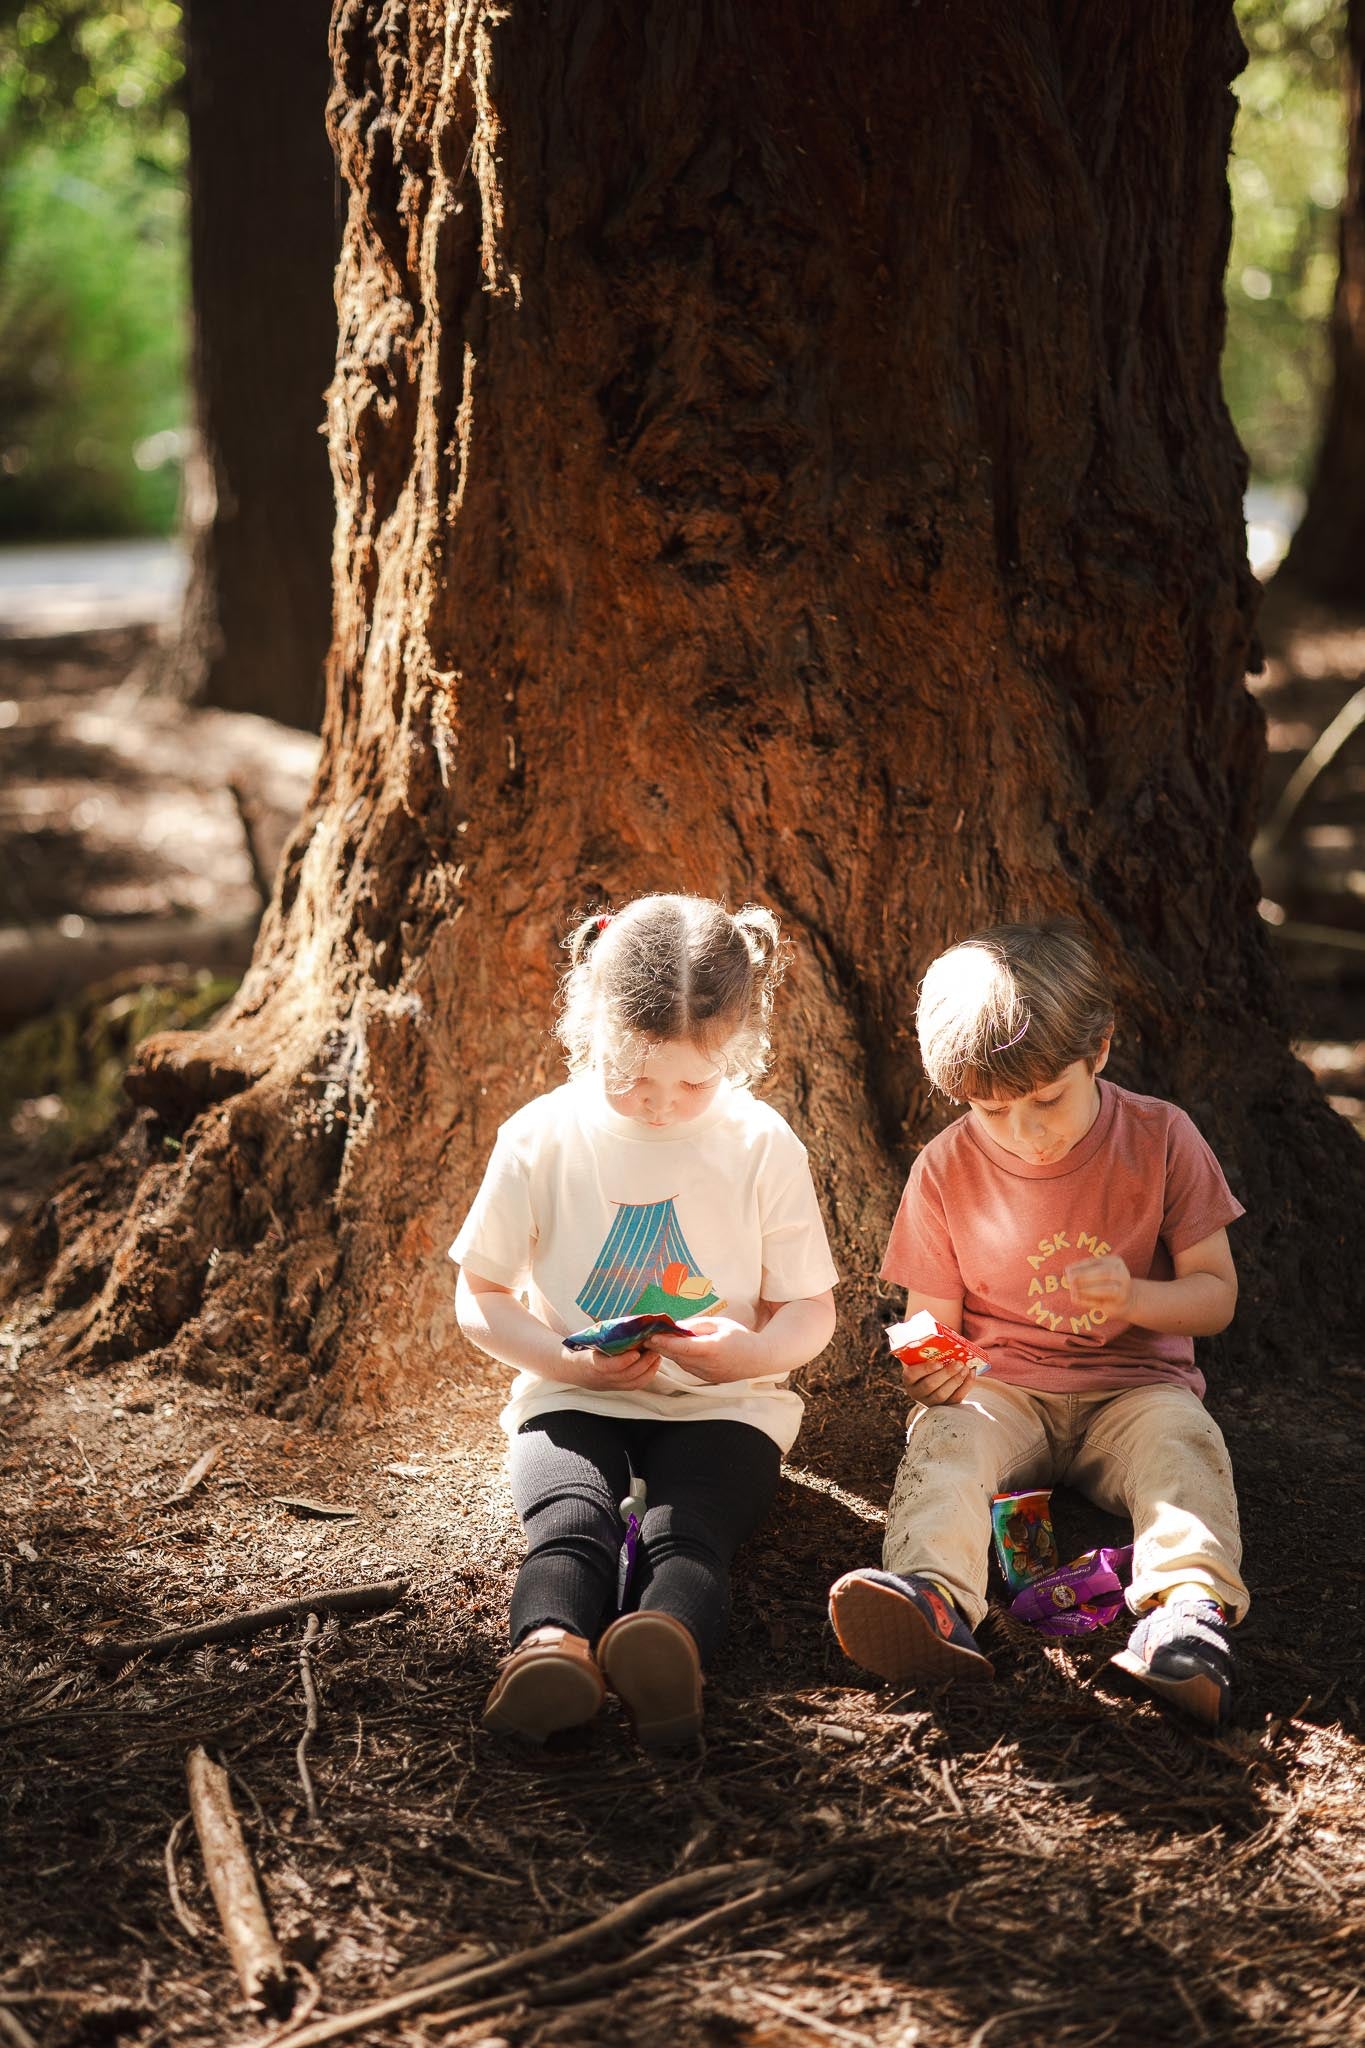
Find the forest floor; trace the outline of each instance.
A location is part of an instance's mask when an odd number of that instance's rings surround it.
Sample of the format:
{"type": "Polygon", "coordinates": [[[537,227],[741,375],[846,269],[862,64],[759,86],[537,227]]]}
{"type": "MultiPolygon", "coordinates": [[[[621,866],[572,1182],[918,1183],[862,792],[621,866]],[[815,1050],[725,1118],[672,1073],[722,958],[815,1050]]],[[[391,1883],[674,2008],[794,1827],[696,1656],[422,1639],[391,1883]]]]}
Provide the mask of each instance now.
{"type": "MultiPolygon", "coordinates": [[[[131,1361],[71,1379],[14,1336],[0,1340],[0,1795],[4,1848],[0,2042],[18,2048],[210,2048],[268,2038],[236,1988],[187,1810],[185,1757],[201,1741],[226,1763],[274,1925],[312,2023],[388,1996],[433,1956],[503,1961],[505,1973],[355,2026],[356,2042],[764,2048],[996,2048],[1365,2042],[1365,1754],[1358,1450],[1365,1413],[1365,1354],[1284,1390],[1224,1374],[1210,1395],[1239,1471],[1254,1608],[1239,1636],[1242,1677],[1235,1718],[1215,1736],[1178,1721],[1108,1667],[1124,1630],[1051,1646],[995,1609],[982,1634],[998,1677],[982,1691],[901,1696],[864,1684],[839,1655],[823,1618],[829,1578],[878,1554],[901,1417],[888,1393],[880,1432],[849,1429],[833,1393],[814,1404],[770,1521],[738,1560],[732,1631],[709,1681],[705,1747],[659,1761],[641,1755],[613,1703],[591,1729],[533,1753],[484,1734],[478,1712],[497,1662],[519,1539],[503,1476],[495,1376],[452,1384],[438,1406],[304,1426],[131,1361]],[[295,1752],[306,1723],[303,1621],[111,1669],[111,1643],[396,1574],[403,1597],[377,1615],[325,1621],[307,1652],[319,1699],[311,1813],[295,1752]],[[660,1899],[625,1940],[608,1932],[538,1967],[514,1955],[667,1880],[692,1874],[695,1895],[660,1899]],[[747,1898],[734,1915],[688,1931],[679,1922],[747,1898]]],[[[114,657],[80,671],[70,649],[36,659],[0,650],[0,692],[28,749],[0,814],[0,874],[43,879],[32,923],[109,917],[110,848],[93,841],[152,791],[126,735],[140,720],[161,732],[158,775],[182,774],[218,839],[194,852],[196,804],[183,804],[176,833],[125,857],[153,915],[200,873],[251,890],[243,805],[211,796],[223,731],[129,693],[114,657]],[[17,849],[34,830],[51,830],[65,870],[17,849]],[[65,773],[64,822],[42,810],[65,773]]],[[[1322,776],[1286,836],[1273,888],[1308,1059],[1344,1114],[1365,1118],[1364,958],[1304,928],[1365,930],[1364,731],[1322,776]]],[[[91,1134],[135,990],[121,982],[29,1025],[0,1049],[12,1085],[3,1163],[11,1215],[60,1169],[62,1145],[91,1134]],[[67,1083],[89,1087],[78,1131],[67,1116],[67,1083]]],[[[1270,719],[1272,800],[1294,762],[1361,683],[1365,629],[1271,608],[1271,668],[1255,683],[1270,719]]],[[[1054,1503],[1064,1555],[1122,1532],[1064,1490],[1054,1503]]],[[[164,971],[145,985],[203,1004],[216,993],[164,971]]]]}

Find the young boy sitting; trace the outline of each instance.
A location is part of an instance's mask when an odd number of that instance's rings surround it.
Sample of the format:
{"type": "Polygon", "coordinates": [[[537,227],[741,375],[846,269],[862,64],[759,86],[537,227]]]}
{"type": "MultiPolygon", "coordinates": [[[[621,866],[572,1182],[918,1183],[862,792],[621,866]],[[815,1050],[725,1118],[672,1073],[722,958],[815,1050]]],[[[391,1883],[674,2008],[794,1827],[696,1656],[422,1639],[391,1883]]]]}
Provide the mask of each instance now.
{"type": "Polygon", "coordinates": [[[994,1676],[971,1631],[984,1618],[992,1495],[1065,1481],[1134,1524],[1134,1560],[1128,1604],[1140,1620],[1114,1662],[1148,1687],[1211,1725],[1225,1713],[1232,1674],[1228,1628],[1246,1613],[1236,1498],[1224,1438],[1203,1405],[1191,1338],[1223,1331],[1233,1317],[1238,1286],[1225,1227],[1243,1213],[1208,1146],[1180,1108],[1102,1081],[1114,1024],[1112,993],[1080,926],[1000,926],[955,946],[932,963],[922,987],[916,1022],[924,1067],[934,1087],[968,1109],[915,1159],[890,1237],[881,1277],[907,1288],[907,1316],[924,1308],[990,1355],[990,1374],[974,1379],[969,1367],[905,1367],[906,1388],[917,1400],[887,1516],[883,1570],[851,1571],[831,1588],[831,1618],[841,1646],[857,1664],[902,1684],[994,1676]]]}

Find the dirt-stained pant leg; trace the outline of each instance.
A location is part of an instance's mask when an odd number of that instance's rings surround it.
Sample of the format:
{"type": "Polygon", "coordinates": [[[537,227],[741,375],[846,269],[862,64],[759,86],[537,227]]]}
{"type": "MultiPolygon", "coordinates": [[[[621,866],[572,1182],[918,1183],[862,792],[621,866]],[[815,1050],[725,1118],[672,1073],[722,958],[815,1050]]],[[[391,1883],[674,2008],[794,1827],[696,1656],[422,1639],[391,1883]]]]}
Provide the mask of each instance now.
{"type": "Polygon", "coordinates": [[[975,1627],[986,1614],[985,1592],[991,1532],[990,1507],[993,1493],[1049,1483],[1053,1458],[1037,1400],[1022,1389],[982,1381],[961,1404],[916,1408],[909,1421],[906,1447],[888,1508],[883,1556],[884,1569],[898,1573],[917,1572],[938,1581],[951,1594],[969,1625],[975,1627]]]}
{"type": "Polygon", "coordinates": [[[1130,1608],[1139,1613],[1169,1587],[1185,1582],[1207,1586],[1237,1622],[1249,1607],[1249,1596],[1240,1572],[1241,1546],[1238,1509],[1230,1462],[1221,1429],[1189,1388],[1165,1384],[1094,1397],[1093,1413],[1065,1478],[1109,1511],[1131,1516],[1134,1529],[1134,1578],[1127,1597],[1130,1608]]]}

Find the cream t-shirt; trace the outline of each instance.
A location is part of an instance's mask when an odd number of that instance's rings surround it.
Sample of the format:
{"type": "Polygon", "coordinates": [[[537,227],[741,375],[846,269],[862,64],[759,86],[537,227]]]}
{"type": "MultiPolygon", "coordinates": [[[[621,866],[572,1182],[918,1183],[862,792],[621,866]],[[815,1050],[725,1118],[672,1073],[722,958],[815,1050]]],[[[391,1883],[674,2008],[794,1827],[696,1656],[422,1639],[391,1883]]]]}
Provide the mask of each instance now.
{"type": "MultiPolygon", "coordinates": [[[[661,1308],[679,1320],[711,1311],[755,1328],[760,1300],[776,1303],[823,1294],[837,1281],[804,1147],[780,1115],[748,1090],[723,1083],[705,1111],[685,1124],[655,1131],[612,1110],[597,1076],[581,1076],[524,1106],[501,1127],[480,1190],[449,1252],[455,1262],[522,1295],[532,1314],[561,1336],[606,1318],[661,1308]]],[[[510,1436],[534,1415],[569,1408],[638,1419],[735,1420],[757,1426],[787,1451],[797,1435],[804,1404],[781,1376],[709,1385],[667,1360],[647,1387],[627,1391],[589,1389],[520,1372],[500,1420],[510,1436]]]]}

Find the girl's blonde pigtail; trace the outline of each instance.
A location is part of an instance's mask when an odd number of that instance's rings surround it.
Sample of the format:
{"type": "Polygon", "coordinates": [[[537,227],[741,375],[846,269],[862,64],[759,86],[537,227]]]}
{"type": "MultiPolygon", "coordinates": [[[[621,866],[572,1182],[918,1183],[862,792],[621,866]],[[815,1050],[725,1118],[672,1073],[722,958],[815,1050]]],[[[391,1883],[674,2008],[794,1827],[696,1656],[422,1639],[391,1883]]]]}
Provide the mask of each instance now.
{"type": "Polygon", "coordinates": [[[779,922],[771,911],[761,905],[749,904],[734,914],[733,922],[743,937],[755,970],[767,985],[774,986],[784,973],[790,948],[782,937],[779,922]]]}
{"type": "Polygon", "coordinates": [[[613,913],[608,910],[590,914],[582,920],[571,933],[566,943],[572,968],[576,968],[583,964],[592,948],[612,920],[613,913]]]}

